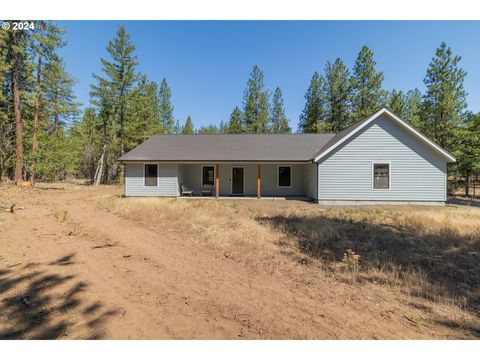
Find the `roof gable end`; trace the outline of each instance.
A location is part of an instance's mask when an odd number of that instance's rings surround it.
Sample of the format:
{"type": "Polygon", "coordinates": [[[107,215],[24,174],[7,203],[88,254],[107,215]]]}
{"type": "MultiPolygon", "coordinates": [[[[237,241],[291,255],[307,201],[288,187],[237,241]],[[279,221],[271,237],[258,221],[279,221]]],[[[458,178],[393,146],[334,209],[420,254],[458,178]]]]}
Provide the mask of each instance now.
{"type": "Polygon", "coordinates": [[[328,143],[314,156],[313,161],[317,162],[329,154],[356,134],[366,127],[376,119],[382,115],[387,115],[389,119],[396,122],[412,134],[418,139],[426,144],[431,148],[436,151],[449,162],[453,162],[457,161],[454,157],[441,147],[412,127],[392,112],[386,108],[383,108],[368,118],[355,124],[338,134],[338,138],[333,139],[332,143],[328,143]]]}

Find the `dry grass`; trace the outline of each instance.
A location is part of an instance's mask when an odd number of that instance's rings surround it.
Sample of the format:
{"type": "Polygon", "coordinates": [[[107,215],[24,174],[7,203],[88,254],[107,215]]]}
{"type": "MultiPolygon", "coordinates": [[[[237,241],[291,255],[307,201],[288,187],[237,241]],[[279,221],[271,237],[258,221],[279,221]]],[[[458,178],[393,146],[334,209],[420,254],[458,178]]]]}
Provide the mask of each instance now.
{"type": "Polygon", "coordinates": [[[480,323],[477,315],[480,310],[480,208],[447,206],[442,208],[407,207],[323,208],[316,205],[296,202],[291,206],[283,202],[184,200],[149,198],[126,198],[108,196],[97,199],[99,206],[123,217],[148,227],[168,232],[182,232],[187,240],[216,251],[239,262],[274,275],[285,275],[301,284],[313,286],[326,279],[373,293],[389,292],[389,296],[402,297],[402,301],[435,308],[429,321],[440,322],[445,326],[459,322],[475,334],[480,334],[480,323]],[[357,258],[357,263],[352,265],[349,259],[357,258]]]}

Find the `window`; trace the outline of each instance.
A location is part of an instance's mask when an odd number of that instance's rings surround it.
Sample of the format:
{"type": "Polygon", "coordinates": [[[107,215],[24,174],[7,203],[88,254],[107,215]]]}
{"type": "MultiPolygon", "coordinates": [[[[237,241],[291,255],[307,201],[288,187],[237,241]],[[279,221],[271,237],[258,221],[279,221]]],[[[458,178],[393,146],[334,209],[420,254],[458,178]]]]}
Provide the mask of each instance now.
{"type": "Polygon", "coordinates": [[[374,163],[373,166],[373,189],[381,189],[388,190],[390,187],[390,164],[388,163],[374,163]]]}
{"type": "Polygon", "coordinates": [[[145,182],[145,186],[157,186],[158,176],[158,165],[156,164],[145,164],[144,173],[145,182]]]}
{"type": "Polygon", "coordinates": [[[214,171],[214,166],[202,166],[202,186],[206,185],[210,185],[213,186],[214,184],[214,175],[215,169],[214,171]]]}
{"type": "Polygon", "coordinates": [[[278,187],[290,187],[291,185],[291,166],[279,166],[278,169],[278,187]]]}

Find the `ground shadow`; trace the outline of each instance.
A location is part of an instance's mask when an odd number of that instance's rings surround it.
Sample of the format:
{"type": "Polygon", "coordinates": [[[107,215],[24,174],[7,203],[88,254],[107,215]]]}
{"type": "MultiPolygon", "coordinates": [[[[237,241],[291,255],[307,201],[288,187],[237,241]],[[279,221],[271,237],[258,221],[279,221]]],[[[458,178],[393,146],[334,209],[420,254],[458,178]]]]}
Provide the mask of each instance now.
{"type": "Polygon", "coordinates": [[[450,205],[459,205],[475,207],[480,207],[480,199],[474,198],[451,198],[447,200],[447,204],[450,205]]]}
{"type": "MultiPolygon", "coordinates": [[[[366,220],[357,222],[342,218],[330,218],[320,215],[315,216],[267,216],[256,218],[261,223],[280,230],[293,239],[297,247],[305,254],[322,259],[327,265],[340,264],[345,250],[350,249],[361,255],[361,269],[395,270],[398,275],[409,273],[418,274],[426,283],[424,289],[420,288],[413,295],[432,300],[435,291],[456,299],[462,298],[465,308],[478,315],[480,311],[480,234],[466,237],[446,228],[437,234],[422,234],[419,229],[394,227],[387,225],[378,225],[370,223],[366,220]]],[[[380,281],[372,276],[368,281],[380,281]]],[[[480,327],[477,332],[480,336],[480,327]]]]}
{"type": "Polygon", "coordinates": [[[55,260],[41,264],[14,265],[6,268],[0,268],[0,339],[60,339],[65,338],[88,339],[99,339],[103,338],[106,325],[123,314],[121,309],[109,309],[100,301],[87,302],[82,300],[81,294],[87,291],[88,284],[80,280],[74,275],[61,275],[61,267],[74,263],[74,254],[68,254],[55,260]]]}

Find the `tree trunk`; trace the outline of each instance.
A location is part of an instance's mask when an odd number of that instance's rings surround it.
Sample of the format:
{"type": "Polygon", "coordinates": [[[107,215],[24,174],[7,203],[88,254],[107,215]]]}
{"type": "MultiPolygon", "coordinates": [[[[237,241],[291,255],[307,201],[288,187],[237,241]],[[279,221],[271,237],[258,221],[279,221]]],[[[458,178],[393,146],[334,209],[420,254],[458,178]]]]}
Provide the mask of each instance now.
{"type": "Polygon", "coordinates": [[[473,191],[472,198],[475,198],[476,196],[476,183],[478,180],[478,175],[475,175],[473,185],[473,191]]]}
{"type": "MultiPolygon", "coordinates": [[[[124,104],[121,105],[120,114],[120,133],[121,151],[121,156],[125,155],[124,154],[124,113],[124,104]]],[[[122,99],[123,98],[123,94],[121,94],[122,99]]]]}
{"type": "Polygon", "coordinates": [[[94,185],[98,186],[99,185],[100,185],[102,177],[104,165],[104,161],[106,149],[106,145],[103,146],[102,154],[98,163],[94,178],[94,185]]]}
{"type": "MultiPolygon", "coordinates": [[[[22,175],[24,157],[23,150],[23,126],[21,113],[20,96],[20,83],[19,85],[20,77],[20,61],[18,52],[14,49],[13,69],[12,78],[12,87],[13,97],[14,113],[16,137],[16,163],[14,179],[16,183],[23,181],[23,173],[22,175]]],[[[13,46],[18,46],[15,31],[12,31],[12,38],[13,46]]]]}
{"type": "Polygon", "coordinates": [[[468,197],[469,195],[469,175],[466,175],[465,178],[465,197],[468,197]]]}
{"type": "Polygon", "coordinates": [[[40,98],[41,88],[40,90],[41,82],[41,67],[42,59],[41,46],[39,49],[37,69],[36,90],[35,101],[35,105],[34,120],[32,138],[32,159],[30,177],[30,181],[33,186],[35,182],[35,167],[37,151],[38,150],[37,135],[39,123],[40,102],[40,98]]]}

